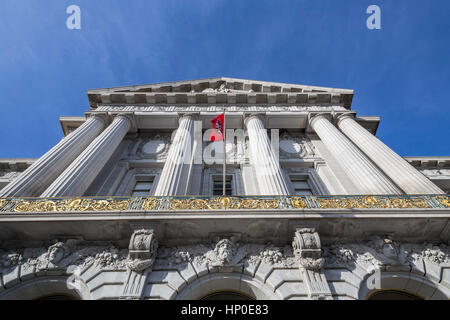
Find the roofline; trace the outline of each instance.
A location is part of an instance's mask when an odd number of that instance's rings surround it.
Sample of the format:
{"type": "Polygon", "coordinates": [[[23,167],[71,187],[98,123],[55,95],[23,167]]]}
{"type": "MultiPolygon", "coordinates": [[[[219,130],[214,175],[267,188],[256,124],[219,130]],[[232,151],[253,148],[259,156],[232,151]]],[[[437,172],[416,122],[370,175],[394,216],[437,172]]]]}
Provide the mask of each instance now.
{"type": "Polygon", "coordinates": [[[87,90],[87,93],[97,93],[102,91],[117,90],[128,88],[135,88],[137,89],[143,87],[151,86],[172,85],[177,85],[182,84],[187,82],[210,81],[240,81],[255,82],[267,84],[275,84],[279,85],[288,86],[307,87],[313,89],[330,89],[340,91],[345,91],[348,93],[354,94],[354,90],[352,89],[337,88],[320,86],[314,86],[298,84],[287,83],[267,81],[236,78],[224,77],[214,77],[212,78],[206,78],[185,80],[165,82],[150,83],[146,84],[125,86],[113,87],[90,89],[87,90]]]}

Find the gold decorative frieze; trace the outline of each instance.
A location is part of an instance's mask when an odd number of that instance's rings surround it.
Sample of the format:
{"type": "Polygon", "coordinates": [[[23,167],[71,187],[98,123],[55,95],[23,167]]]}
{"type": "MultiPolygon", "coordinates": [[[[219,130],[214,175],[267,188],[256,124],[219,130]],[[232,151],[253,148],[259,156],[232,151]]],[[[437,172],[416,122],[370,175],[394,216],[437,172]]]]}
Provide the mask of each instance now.
{"type": "Polygon", "coordinates": [[[450,197],[448,196],[440,196],[436,197],[437,201],[445,207],[448,208],[450,208],[450,197]]]}
{"type": "Polygon", "coordinates": [[[280,210],[327,209],[419,209],[450,208],[450,197],[446,195],[408,195],[396,196],[369,195],[365,196],[242,196],[202,196],[180,197],[119,197],[97,198],[80,197],[69,199],[54,198],[50,199],[34,198],[21,198],[0,199],[0,212],[32,213],[53,212],[90,212],[113,211],[181,211],[198,210],[202,211],[217,210],[280,210]]]}
{"type": "Polygon", "coordinates": [[[169,210],[218,210],[229,209],[233,210],[240,209],[279,209],[279,199],[266,199],[229,197],[224,196],[224,197],[199,198],[181,199],[171,199],[169,203],[169,210]]]}
{"type": "Polygon", "coordinates": [[[428,208],[434,207],[423,198],[417,197],[394,197],[372,196],[363,196],[361,197],[353,197],[343,198],[333,197],[324,199],[322,198],[317,199],[320,208],[342,208],[346,209],[359,208],[428,208]]]}
{"type": "Polygon", "coordinates": [[[156,198],[148,198],[146,199],[145,199],[142,205],[142,209],[145,210],[154,210],[158,209],[160,201],[156,198]]]}
{"type": "Polygon", "coordinates": [[[306,200],[299,197],[294,197],[290,199],[290,204],[291,204],[293,208],[298,209],[303,209],[308,208],[307,203],[304,201],[306,200]]]}
{"type": "Polygon", "coordinates": [[[58,200],[45,199],[36,201],[18,200],[16,204],[13,208],[13,212],[59,212],[82,211],[119,211],[128,209],[131,200],[116,200],[110,199],[100,200],[77,198],[72,199],[58,200]]]}

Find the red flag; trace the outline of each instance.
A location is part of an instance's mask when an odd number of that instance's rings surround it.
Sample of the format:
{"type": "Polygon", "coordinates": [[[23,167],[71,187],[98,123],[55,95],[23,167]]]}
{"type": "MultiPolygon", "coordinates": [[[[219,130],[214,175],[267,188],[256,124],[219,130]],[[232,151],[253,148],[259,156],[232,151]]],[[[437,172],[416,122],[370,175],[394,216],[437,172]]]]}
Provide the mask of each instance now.
{"type": "Polygon", "coordinates": [[[211,121],[213,128],[210,138],[211,142],[216,141],[222,141],[224,138],[224,112],[213,119],[211,121]]]}

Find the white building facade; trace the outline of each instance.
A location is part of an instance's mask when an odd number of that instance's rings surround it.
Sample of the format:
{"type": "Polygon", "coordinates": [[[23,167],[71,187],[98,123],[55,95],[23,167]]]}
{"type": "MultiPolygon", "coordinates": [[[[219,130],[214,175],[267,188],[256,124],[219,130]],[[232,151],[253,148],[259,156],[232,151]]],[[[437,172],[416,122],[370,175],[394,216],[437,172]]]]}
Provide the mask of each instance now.
{"type": "Polygon", "coordinates": [[[227,78],[217,78],[92,90],[88,91],[90,106],[84,117],[60,117],[64,138],[39,159],[0,159],[0,299],[349,299],[448,299],[450,295],[450,157],[401,157],[375,136],[380,118],[359,116],[351,107],[354,92],[350,90],[227,78]],[[223,142],[210,142],[211,120],[224,111],[226,116],[226,172],[223,176],[223,142]]]}

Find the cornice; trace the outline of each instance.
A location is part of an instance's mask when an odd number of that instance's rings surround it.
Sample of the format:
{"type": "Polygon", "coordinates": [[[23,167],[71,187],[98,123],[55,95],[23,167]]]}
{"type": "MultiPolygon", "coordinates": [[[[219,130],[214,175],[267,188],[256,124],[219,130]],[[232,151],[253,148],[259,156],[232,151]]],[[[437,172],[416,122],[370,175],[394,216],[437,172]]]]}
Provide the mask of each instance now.
{"type": "Polygon", "coordinates": [[[445,168],[450,168],[450,156],[418,156],[414,157],[402,157],[407,161],[413,166],[417,168],[432,168],[436,167],[445,168]]]}
{"type": "Polygon", "coordinates": [[[91,108],[95,109],[100,104],[113,104],[117,103],[138,104],[142,103],[155,104],[193,104],[222,103],[226,104],[235,103],[252,104],[269,103],[273,104],[316,103],[327,103],[342,104],[345,108],[350,109],[353,97],[353,90],[302,85],[228,78],[216,78],[174,82],[144,85],[87,90],[91,108]]]}
{"type": "Polygon", "coordinates": [[[19,170],[23,170],[27,168],[34,162],[38,159],[34,158],[0,158],[0,169],[19,170]]]}
{"type": "Polygon", "coordinates": [[[256,93],[163,93],[110,93],[106,93],[92,94],[88,95],[90,103],[92,109],[96,109],[99,104],[267,104],[339,104],[343,106],[347,109],[350,109],[353,96],[352,94],[329,93],[256,93]]]}

